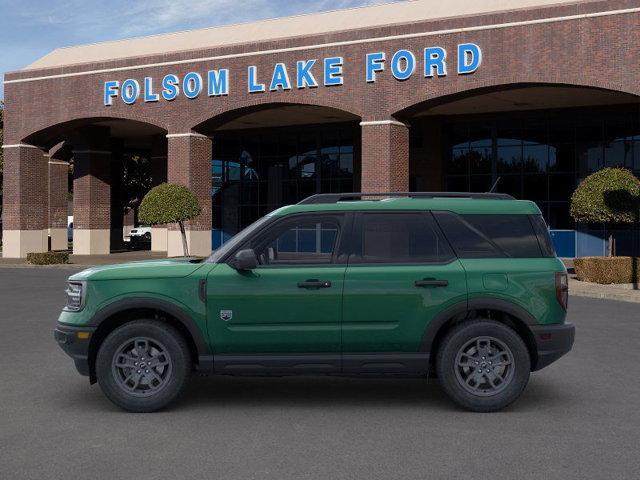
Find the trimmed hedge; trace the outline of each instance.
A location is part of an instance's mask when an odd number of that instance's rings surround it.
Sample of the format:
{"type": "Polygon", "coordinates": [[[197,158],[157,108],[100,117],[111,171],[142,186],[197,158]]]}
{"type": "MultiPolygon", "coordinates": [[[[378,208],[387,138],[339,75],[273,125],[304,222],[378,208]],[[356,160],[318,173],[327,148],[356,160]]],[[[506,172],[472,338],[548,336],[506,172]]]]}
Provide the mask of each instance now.
{"type": "Polygon", "coordinates": [[[27,262],[34,265],[44,265],[61,264],[65,264],[69,263],[69,253],[65,251],[48,251],[50,252],[34,253],[27,253],[27,262]]]}
{"type": "Polygon", "coordinates": [[[576,274],[578,280],[604,284],[634,283],[640,281],[640,275],[637,270],[640,270],[640,257],[582,257],[574,259],[574,267],[576,274]],[[635,264],[635,273],[634,270],[634,262],[635,264]]]}

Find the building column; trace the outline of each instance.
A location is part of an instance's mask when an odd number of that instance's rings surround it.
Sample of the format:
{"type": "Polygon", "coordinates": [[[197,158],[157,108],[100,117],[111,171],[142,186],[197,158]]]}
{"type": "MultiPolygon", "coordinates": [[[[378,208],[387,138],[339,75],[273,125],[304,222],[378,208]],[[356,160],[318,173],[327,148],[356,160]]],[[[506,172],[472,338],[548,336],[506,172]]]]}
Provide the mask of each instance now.
{"type": "MultiPolygon", "coordinates": [[[[151,185],[154,187],[163,183],[167,182],[167,139],[163,136],[154,136],[152,140],[151,159],[151,174],[152,178],[151,185]]],[[[151,234],[152,238],[151,246],[151,250],[155,252],[166,252],[168,249],[167,239],[168,235],[168,230],[166,225],[152,226],[151,234]]]]}
{"type": "Polygon", "coordinates": [[[73,253],[77,255],[102,255],[110,253],[111,218],[111,167],[112,153],[109,142],[108,130],[97,127],[92,127],[79,133],[78,141],[74,143],[73,157],[74,161],[74,189],[73,204],[74,220],[73,243],[73,253]]]}
{"type": "Polygon", "coordinates": [[[408,126],[395,120],[384,120],[382,121],[364,121],[360,123],[362,131],[361,160],[362,167],[361,178],[361,192],[400,192],[409,190],[409,133],[408,126]]]}
{"type": "MultiPolygon", "coordinates": [[[[187,241],[190,255],[197,256],[208,256],[211,252],[212,205],[211,188],[211,172],[212,142],[210,138],[200,134],[192,132],[188,133],[172,134],[167,135],[168,143],[168,183],[180,184],[189,188],[196,195],[203,212],[196,218],[186,223],[185,227],[187,236],[187,241]]],[[[171,224],[168,231],[168,257],[183,256],[183,251],[180,231],[176,224],[171,224]]]]}
{"type": "Polygon", "coordinates": [[[36,146],[24,144],[3,145],[4,166],[3,175],[3,238],[2,257],[7,258],[24,258],[29,253],[39,253],[48,251],[48,194],[48,155],[36,146]]]}
{"type": "Polygon", "coordinates": [[[51,242],[50,246],[51,250],[68,250],[68,244],[67,226],[68,180],[69,163],[50,157],[48,163],[48,188],[49,208],[48,212],[49,216],[48,225],[51,242]]]}

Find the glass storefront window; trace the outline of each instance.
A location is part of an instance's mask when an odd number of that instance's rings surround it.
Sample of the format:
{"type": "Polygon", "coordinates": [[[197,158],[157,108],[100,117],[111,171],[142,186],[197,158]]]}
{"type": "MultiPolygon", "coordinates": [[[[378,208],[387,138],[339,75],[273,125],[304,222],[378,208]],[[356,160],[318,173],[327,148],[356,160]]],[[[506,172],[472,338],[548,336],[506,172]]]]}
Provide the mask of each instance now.
{"type": "Polygon", "coordinates": [[[359,126],[355,123],[336,125],[247,130],[239,131],[222,131],[215,135],[213,145],[212,180],[213,228],[222,232],[218,237],[226,239],[257,219],[282,205],[295,203],[308,196],[318,193],[354,191],[354,157],[360,136],[359,126]]]}
{"type": "Polygon", "coordinates": [[[569,199],[581,179],[603,167],[627,167],[640,175],[640,108],[636,105],[618,105],[614,107],[604,107],[526,112],[511,112],[462,117],[445,124],[446,154],[444,186],[447,191],[487,191],[497,178],[501,178],[497,191],[536,201],[550,226],[557,229],[575,228],[569,214],[569,199]]]}

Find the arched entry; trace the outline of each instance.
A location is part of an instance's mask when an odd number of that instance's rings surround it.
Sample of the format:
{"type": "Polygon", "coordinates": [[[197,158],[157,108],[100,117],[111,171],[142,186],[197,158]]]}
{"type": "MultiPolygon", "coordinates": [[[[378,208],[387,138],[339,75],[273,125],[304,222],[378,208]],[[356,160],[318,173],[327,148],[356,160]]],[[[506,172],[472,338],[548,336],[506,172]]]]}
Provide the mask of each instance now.
{"type": "Polygon", "coordinates": [[[315,193],[352,191],[359,189],[360,173],[360,117],[338,109],[321,106],[293,104],[267,104],[231,111],[202,123],[195,130],[212,138],[212,244],[215,248],[246,225],[280,206],[293,203],[315,193]]]}
{"type": "Polygon", "coordinates": [[[570,196],[580,180],[595,171],[608,166],[626,167],[640,174],[640,97],[615,91],[566,85],[516,84],[477,90],[424,102],[397,113],[411,125],[410,154],[410,186],[414,190],[457,191],[486,191],[500,178],[497,190],[518,198],[532,200],[538,204],[551,228],[557,232],[559,253],[569,256],[577,254],[602,254],[600,240],[585,237],[584,244],[594,245],[576,252],[575,245],[582,241],[569,214],[570,196]],[[567,238],[568,251],[561,244],[560,237],[567,238]]]}
{"type": "Polygon", "coordinates": [[[8,180],[7,185],[15,190],[10,195],[11,203],[5,202],[10,224],[5,229],[19,232],[5,256],[23,257],[30,251],[42,251],[48,248],[58,250],[67,249],[67,213],[73,217],[73,253],[78,254],[107,254],[111,251],[123,248],[124,215],[128,209],[134,208],[151,184],[166,181],[166,131],[157,126],[137,121],[113,118],[87,118],[73,120],[48,127],[28,135],[18,144],[8,149],[8,176],[15,176],[15,184],[8,180]],[[67,179],[70,169],[73,173],[71,186],[67,179]],[[67,207],[69,195],[73,197],[72,208],[67,207]]]}

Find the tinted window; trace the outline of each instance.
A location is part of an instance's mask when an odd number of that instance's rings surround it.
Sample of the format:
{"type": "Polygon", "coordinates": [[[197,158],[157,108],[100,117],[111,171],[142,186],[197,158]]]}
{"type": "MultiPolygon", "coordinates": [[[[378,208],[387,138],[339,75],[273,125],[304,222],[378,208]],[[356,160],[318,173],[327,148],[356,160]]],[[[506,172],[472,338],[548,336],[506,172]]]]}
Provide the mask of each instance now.
{"type": "Polygon", "coordinates": [[[552,242],[547,225],[546,224],[542,215],[531,215],[530,219],[538,239],[539,244],[543,254],[543,256],[550,257],[555,257],[555,249],[552,242]]]}
{"type": "Polygon", "coordinates": [[[438,230],[431,216],[421,213],[366,213],[359,215],[354,240],[354,263],[421,263],[444,262],[454,257],[450,247],[438,230]]]}
{"type": "Polygon", "coordinates": [[[253,242],[251,246],[255,251],[260,265],[313,264],[328,264],[332,262],[340,228],[338,221],[325,218],[312,219],[302,217],[295,220],[282,223],[269,230],[265,235],[253,242]]]}
{"type": "Polygon", "coordinates": [[[504,253],[482,233],[466,222],[461,216],[448,212],[438,212],[434,214],[437,220],[459,258],[488,258],[505,257],[504,253]]]}
{"type": "Polygon", "coordinates": [[[438,213],[437,217],[447,237],[460,257],[467,258],[505,257],[522,258],[533,258],[543,256],[536,232],[528,215],[458,215],[450,213],[438,213]]]}

